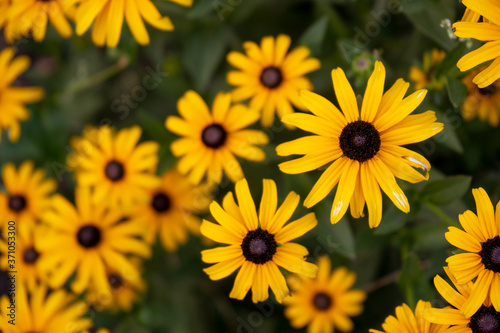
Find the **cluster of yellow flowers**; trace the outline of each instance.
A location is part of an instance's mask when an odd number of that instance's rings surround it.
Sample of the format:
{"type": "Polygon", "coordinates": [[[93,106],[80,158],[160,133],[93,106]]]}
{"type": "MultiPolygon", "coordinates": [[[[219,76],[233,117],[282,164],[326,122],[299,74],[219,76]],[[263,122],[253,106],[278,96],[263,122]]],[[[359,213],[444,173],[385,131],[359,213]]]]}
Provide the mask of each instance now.
{"type": "MultiPolygon", "coordinates": [[[[275,180],[263,179],[262,196],[258,210],[238,158],[261,163],[267,156],[260,147],[270,141],[263,129],[272,127],[276,113],[283,124],[312,133],[276,147],[277,156],[304,155],[296,159],[282,162],[278,169],[287,174],[299,174],[327,166],[302,203],[308,209],[318,204],[336,187],[330,215],[331,223],[338,223],[348,210],[354,218],[363,217],[367,206],[369,227],[376,228],[382,221],[382,191],[402,211],[408,214],[411,205],[395,178],[414,183],[429,179],[430,162],[423,156],[402,146],[426,140],[444,129],[433,111],[411,114],[425,99],[431,65],[443,60],[443,54],[434,53],[422,72],[412,69],[414,79],[424,84],[406,97],[410,85],[401,78],[384,92],[386,73],[383,63],[376,60],[360,107],[350,83],[341,67],[330,71],[338,106],[312,91],[314,86],[303,76],[321,67],[318,59],[309,57],[310,50],[302,45],[290,51],[290,36],[264,37],[260,44],[244,42],[245,53],[230,51],[226,60],[237,69],[227,73],[227,82],[235,88],[230,93],[218,92],[210,108],[197,92],[189,90],[177,101],[178,116],[167,116],[164,127],[181,137],[169,146],[177,160],[176,167],[157,176],[159,143],[141,140],[142,130],[137,126],[116,130],[107,126],[85,128],[82,136],[73,138],[67,163],[76,181],[73,202],[55,192],[57,184],[27,160],[17,168],[11,162],[1,168],[5,193],[0,193],[0,216],[3,221],[15,221],[21,259],[17,264],[18,276],[19,327],[8,326],[8,297],[1,298],[0,325],[1,332],[67,332],[82,332],[91,328],[92,322],[82,316],[90,305],[97,309],[129,309],[146,286],[141,276],[143,261],[150,257],[157,235],[166,251],[175,251],[187,241],[189,232],[225,245],[201,251],[202,261],[212,265],[204,270],[212,280],[223,279],[239,269],[229,297],[242,300],[251,288],[253,303],[268,300],[270,287],[277,301],[286,305],[285,313],[295,328],[309,325],[309,332],[332,332],[334,326],[344,332],[354,329],[350,317],[361,314],[366,292],[354,288],[355,274],[340,266],[332,272],[330,258],[319,257],[317,265],[307,261],[308,249],[292,241],[313,229],[319,223],[312,212],[289,223],[301,199],[295,192],[290,192],[279,206],[275,180]],[[228,191],[220,204],[212,200],[214,188],[221,183],[224,174],[235,184],[234,193],[228,191]],[[200,219],[197,214],[209,211],[217,223],[200,219]],[[260,121],[263,130],[247,128],[260,121]],[[291,273],[286,279],[279,267],[291,273]],[[85,301],[78,301],[75,296],[84,294],[85,301]],[[71,292],[61,288],[69,284],[71,292]]],[[[500,331],[500,205],[495,210],[486,192],[481,188],[473,190],[478,215],[468,211],[458,217],[465,232],[452,226],[445,235],[448,242],[464,251],[449,257],[445,269],[456,290],[438,276],[434,280],[437,290],[454,308],[437,309],[421,300],[413,313],[405,303],[382,326],[386,333],[455,332],[491,333],[500,331]]],[[[133,36],[142,45],[150,42],[142,20],[161,30],[173,30],[173,24],[148,0],[116,0],[30,1],[0,1],[0,23],[9,42],[31,33],[36,41],[44,38],[48,20],[64,38],[73,33],[68,18],[76,23],[76,33],[82,35],[93,23],[92,38],[96,45],[117,46],[125,17],[133,36]]],[[[498,100],[496,85],[500,75],[500,55],[496,48],[500,33],[500,5],[494,1],[463,0],[468,9],[462,21],[454,25],[456,36],[489,41],[484,46],[464,56],[457,65],[464,72],[488,60],[496,59],[468,83],[469,90],[498,100]]],[[[44,98],[42,88],[11,86],[14,81],[30,64],[25,56],[14,58],[13,47],[0,51],[0,110],[0,129],[7,129],[12,142],[20,136],[20,122],[30,116],[24,105],[44,98]]],[[[489,113],[480,101],[464,103],[464,114],[476,114],[497,126],[499,111],[489,113]]],[[[8,249],[10,225],[3,225],[0,252],[8,249]]],[[[2,259],[0,269],[9,271],[8,261],[2,259]]],[[[442,82],[436,81],[430,87],[442,89],[442,82]]],[[[191,1],[174,1],[189,6],[191,1]]]]}

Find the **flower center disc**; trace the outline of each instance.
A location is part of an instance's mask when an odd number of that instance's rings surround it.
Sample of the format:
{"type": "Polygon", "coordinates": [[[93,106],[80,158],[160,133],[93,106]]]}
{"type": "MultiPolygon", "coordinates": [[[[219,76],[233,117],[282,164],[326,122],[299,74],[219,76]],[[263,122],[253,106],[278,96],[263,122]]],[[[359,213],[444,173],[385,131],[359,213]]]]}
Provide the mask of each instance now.
{"type": "Polygon", "coordinates": [[[500,313],[495,310],[493,306],[487,307],[483,305],[475,314],[471,317],[469,326],[473,333],[496,333],[500,332],[500,313]]]}
{"type": "Polygon", "coordinates": [[[123,278],[118,274],[114,273],[113,273],[108,276],[108,280],[110,285],[112,289],[116,290],[122,287],[124,284],[123,278]]]}
{"type": "Polygon", "coordinates": [[[96,246],[100,243],[101,239],[101,231],[96,227],[92,225],[87,225],[79,229],[77,236],[77,239],[80,245],[81,245],[86,248],[91,248],[96,246]]]}
{"type": "Polygon", "coordinates": [[[489,86],[482,88],[477,87],[477,91],[481,97],[488,97],[492,95],[496,92],[496,88],[494,84],[489,85],[489,86]]]}
{"type": "Polygon", "coordinates": [[[202,140],[204,144],[208,147],[216,149],[222,146],[225,142],[227,137],[227,133],[221,125],[217,124],[212,124],[204,129],[202,133],[202,140]]]}
{"type": "Polygon", "coordinates": [[[319,292],[314,296],[313,300],[313,304],[316,309],[322,311],[328,310],[331,307],[332,303],[332,298],[327,294],[323,292],[319,292]]]}
{"type": "Polygon", "coordinates": [[[281,84],[283,77],[280,69],[276,67],[271,66],[263,69],[260,78],[261,83],[266,87],[272,89],[277,87],[281,84]]]}
{"type": "Polygon", "coordinates": [[[39,255],[39,254],[34,248],[30,248],[24,252],[23,259],[25,263],[31,264],[35,262],[38,259],[39,255]]]}
{"type": "Polygon", "coordinates": [[[118,181],[124,177],[125,171],[122,163],[115,161],[111,161],[106,165],[105,172],[107,178],[114,182],[118,181]]]}
{"type": "Polygon", "coordinates": [[[248,232],[241,245],[244,257],[246,258],[246,260],[256,264],[263,264],[271,260],[276,252],[277,248],[277,244],[274,236],[266,231],[259,228],[255,230],[248,232]]]}
{"type": "Polygon", "coordinates": [[[9,208],[14,211],[17,212],[19,212],[25,209],[27,203],[25,197],[21,196],[13,196],[9,198],[9,208]]]}
{"type": "Polygon", "coordinates": [[[158,213],[162,213],[168,211],[170,207],[170,201],[169,197],[165,194],[160,192],[161,193],[158,193],[153,197],[152,206],[158,213]]]}
{"type": "Polygon", "coordinates": [[[482,243],[482,249],[479,253],[485,268],[497,273],[500,273],[500,236],[497,236],[482,243]]]}
{"type": "Polygon", "coordinates": [[[364,121],[356,121],[348,124],[343,129],[339,138],[340,147],[345,156],[353,160],[360,162],[367,161],[377,154],[380,148],[381,142],[379,133],[372,124],[364,121]]]}

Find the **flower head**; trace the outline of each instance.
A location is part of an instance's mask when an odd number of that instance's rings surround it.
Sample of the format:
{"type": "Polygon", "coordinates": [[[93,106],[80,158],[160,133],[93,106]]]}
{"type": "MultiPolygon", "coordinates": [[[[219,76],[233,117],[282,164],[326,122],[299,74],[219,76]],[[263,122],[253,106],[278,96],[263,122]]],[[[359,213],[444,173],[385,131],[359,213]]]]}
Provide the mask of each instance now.
{"type": "Polygon", "coordinates": [[[77,277],[71,284],[72,291],[80,294],[90,286],[101,291],[109,291],[111,287],[107,274],[108,271],[126,272],[130,274],[139,275],[137,269],[131,262],[131,258],[142,257],[148,257],[152,254],[150,247],[142,238],[144,234],[144,229],[138,221],[126,219],[121,211],[114,209],[109,209],[105,202],[97,203],[92,203],[89,188],[78,187],[75,194],[76,202],[76,207],[59,195],[55,195],[52,200],[51,210],[44,214],[44,222],[47,228],[41,231],[35,246],[42,255],[39,264],[44,273],[48,277],[49,285],[53,288],[61,287],[75,271],[77,277]]]}
{"type": "Polygon", "coordinates": [[[484,66],[483,68],[473,71],[464,78],[463,83],[468,87],[468,95],[462,105],[462,115],[465,120],[470,120],[476,117],[483,121],[488,121],[491,126],[498,126],[500,119],[500,79],[494,82],[488,86],[480,89],[473,81],[473,79],[479,72],[485,68],[484,66]]]}
{"type": "Polygon", "coordinates": [[[139,203],[148,201],[149,196],[148,191],[159,185],[160,181],[154,174],[158,161],[157,153],[159,146],[157,142],[149,141],[137,144],[143,130],[138,126],[122,129],[116,133],[110,128],[105,126],[94,132],[94,136],[74,140],[75,154],[68,163],[75,169],[75,175],[78,185],[93,187],[92,199],[94,203],[105,201],[112,206],[127,210],[132,210],[133,206],[139,203]]]}
{"type": "Polygon", "coordinates": [[[184,137],[173,142],[171,146],[172,153],[178,157],[182,156],[177,166],[178,170],[183,174],[189,173],[189,179],[194,184],[199,184],[206,173],[208,182],[217,184],[221,182],[223,170],[234,183],[244,177],[241,167],[234,155],[253,161],[261,161],[265,159],[265,153],[254,145],[268,144],[268,138],[266,134],[258,130],[244,129],[259,119],[259,113],[241,104],[231,105],[231,95],[222,92],[217,95],[213,103],[211,112],[206,104],[196,92],[188,91],[179,99],[177,106],[179,113],[182,117],[170,116],[166,119],[165,125],[168,130],[184,137]]]}
{"type": "Polygon", "coordinates": [[[291,41],[288,35],[279,35],[276,39],[270,36],[264,37],[261,42],[260,46],[253,42],[248,41],[243,44],[246,54],[233,51],[228,54],[227,61],[239,70],[227,73],[227,82],[236,87],[231,93],[233,100],[237,102],[250,99],[250,107],[262,113],[261,123],[265,127],[271,127],[276,112],[281,117],[294,111],[292,105],[300,109],[304,108],[298,97],[298,93],[302,89],[312,90],[312,84],[304,75],[319,68],[321,63],[315,58],[307,58],[310,52],[306,46],[300,46],[287,54],[291,41]]]}
{"type": "Polygon", "coordinates": [[[451,273],[455,276],[458,284],[466,284],[475,279],[469,297],[461,308],[461,312],[467,317],[471,317],[480,308],[487,298],[491,297],[491,302],[497,311],[500,311],[500,201],[496,208],[496,214],[490,199],[484,189],[480,188],[472,190],[477,206],[477,215],[471,211],[467,211],[459,215],[460,223],[465,231],[450,226],[445,236],[449,243],[465,251],[451,256],[446,260],[451,273]]]}
{"type": "Polygon", "coordinates": [[[246,179],[237,182],[235,187],[238,204],[234,200],[233,195],[230,191],[224,198],[222,208],[215,200],[210,206],[210,211],[219,224],[214,223],[204,220],[201,227],[201,233],[208,238],[228,246],[211,249],[202,251],[202,260],[207,263],[217,263],[204,270],[212,280],[217,280],[227,277],[240,267],[232,290],[229,297],[242,300],[252,287],[252,302],[264,301],[269,297],[268,288],[272,289],[278,302],[282,301],[289,292],[285,279],[277,266],[281,266],[289,271],[312,278],[316,276],[317,266],[304,260],[308,253],[307,249],[303,246],[289,241],[301,236],[316,226],[317,221],[313,212],[297,220],[285,225],[297,207],[300,197],[291,191],[281,206],[277,209],[277,188],[273,180],[263,179],[263,193],[258,215],[246,179]]]}
{"type": "Polygon", "coordinates": [[[343,332],[350,332],[353,328],[353,323],[349,317],[359,315],[363,310],[362,303],[366,297],[366,293],[360,290],[352,289],[351,288],[355,281],[356,277],[355,273],[349,271],[344,267],[340,267],[331,272],[331,263],[329,257],[321,257],[318,261],[318,273],[315,279],[300,277],[296,275],[289,276],[288,280],[292,290],[290,296],[283,301],[286,307],[285,314],[289,319],[291,324],[294,328],[301,328],[308,324],[308,332],[321,333],[333,332],[333,327],[336,327],[343,332]]]}
{"type": "Polygon", "coordinates": [[[404,304],[400,306],[396,307],[396,317],[392,316],[387,317],[385,321],[382,325],[383,331],[372,329],[369,330],[370,333],[425,333],[441,333],[448,332],[447,330],[449,325],[433,324],[424,316],[426,312],[431,306],[430,302],[425,302],[420,300],[417,304],[414,314],[408,305],[404,304]]]}
{"type": "Polygon", "coordinates": [[[30,59],[26,56],[14,57],[15,52],[13,48],[6,48],[0,52],[0,110],[3,110],[0,114],[0,136],[2,130],[8,130],[8,134],[9,140],[15,142],[19,139],[21,131],[19,122],[28,119],[30,115],[27,109],[24,104],[36,102],[42,99],[44,95],[43,89],[38,87],[16,87],[11,84],[30,66],[30,59]]]}
{"type": "Polygon", "coordinates": [[[400,146],[422,141],[441,131],[444,124],[437,123],[435,113],[430,111],[414,115],[409,115],[423,101],[427,90],[420,90],[403,99],[409,85],[400,79],[384,94],[385,69],[381,61],[376,61],[374,72],[369,79],[360,113],[355,95],[341,68],[332,71],[333,86],[343,114],[328,100],[312,92],[301,91],[300,99],[313,114],[297,113],[286,116],[281,121],[316,134],[281,144],[276,149],[279,156],[298,154],[306,156],[278,165],[284,173],[296,174],[314,170],[328,163],[333,162],[323,173],[305,200],[303,205],[310,207],[318,203],[338,184],[331,212],[331,222],[336,223],[341,219],[350,204],[352,217],[362,217],[365,201],[368,208],[370,228],[377,227],[381,221],[382,211],[382,198],[380,188],[384,191],[398,208],[407,213],[409,209],[409,203],[404,193],[396,182],[395,177],[414,183],[428,179],[429,163],[423,156],[400,146]],[[413,169],[415,167],[426,171],[425,175],[413,169]]]}
{"type": "MultiPolygon", "coordinates": [[[[143,20],[157,29],[165,31],[169,31],[175,29],[169,17],[163,16],[158,10],[155,4],[150,0],[104,0],[100,1],[86,0],[76,0],[79,4],[75,14],[76,32],[79,35],[83,35],[93,24],[92,33],[92,40],[96,45],[101,46],[116,47],[120,39],[124,19],[125,19],[132,34],[136,41],[142,45],[147,45],[150,41],[149,35],[145,26],[143,20]]],[[[192,0],[169,0],[184,6],[192,6],[192,0]]]]}
{"type": "Polygon", "coordinates": [[[149,231],[147,235],[147,240],[152,243],[158,234],[163,246],[167,251],[176,251],[179,245],[185,243],[188,238],[188,230],[198,235],[201,222],[201,220],[193,214],[208,211],[208,206],[211,200],[210,191],[209,186],[195,186],[182,175],[175,170],[167,170],[161,177],[161,184],[157,187],[150,190],[149,200],[145,203],[138,205],[132,216],[148,227],[149,231]]]}
{"type": "Polygon", "coordinates": [[[480,88],[486,88],[500,78],[500,52],[497,46],[500,41],[500,19],[497,14],[500,10],[500,3],[494,0],[463,0],[462,2],[469,10],[461,21],[453,24],[455,31],[455,35],[462,38],[472,38],[486,42],[483,46],[463,56],[457,63],[458,68],[462,71],[466,71],[486,62],[493,60],[486,68],[475,75],[473,82],[480,88]],[[483,22],[478,22],[480,16],[483,16],[483,22]]]}
{"type": "Polygon", "coordinates": [[[439,77],[440,78],[435,77],[435,73],[438,66],[446,56],[446,52],[437,50],[438,49],[432,49],[431,53],[424,53],[422,67],[412,66],[410,68],[408,76],[411,81],[415,82],[415,89],[422,89],[424,88],[438,90],[442,90],[447,79],[443,76],[439,77]]]}
{"type": "Polygon", "coordinates": [[[21,164],[17,170],[13,163],[9,163],[5,164],[2,169],[2,181],[5,187],[7,193],[0,193],[0,217],[2,220],[2,231],[6,236],[7,224],[8,221],[14,221],[16,224],[15,228],[23,233],[26,237],[48,208],[52,192],[56,189],[57,185],[55,181],[51,179],[44,179],[45,175],[43,169],[35,169],[34,165],[32,161],[26,161],[21,164]]]}

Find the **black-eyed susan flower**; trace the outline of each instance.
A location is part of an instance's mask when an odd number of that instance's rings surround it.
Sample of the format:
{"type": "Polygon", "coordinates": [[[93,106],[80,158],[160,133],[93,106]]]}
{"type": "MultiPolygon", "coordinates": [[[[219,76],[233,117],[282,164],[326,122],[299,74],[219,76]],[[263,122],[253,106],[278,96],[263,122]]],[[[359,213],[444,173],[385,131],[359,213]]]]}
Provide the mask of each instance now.
{"type": "Polygon", "coordinates": [[[100,291],[110,290],[110,284],[107,273],[110,271],[125,272],[139,276],[137,269],[130,261],[135,257],[148,257],[152,254],[150,247],[142,238],[144,234],[144,228],[139,222],[125,219],[123,213],[117,209],[109,209],[105,202],[92,203],[89,187],[78,187],[75,192],[76,207],[60,195],[54,195],[50,210],[45,213],[43,221],[47,226],[45,230],[41,230],[35,244],[36,248],[42,255],[39,261],[40,268],[47,277],[49,285],[53,288],[57,288],[63,285],[72,274],[76,272],[76,278],[71,284],[72,290],[76,293],[80,293],[87,289],[90,285],[100,291]]]}
{"type": "Polygon", "coordinates": [[[25,284],[28,288],[33,289],[39,281],[44,281],[44,277],[41,273],[39,266],[40,253],[36,250],[34,238],[37,237],[36,228],[24,230],[26,232],[17,232],[14,237],[15,249],[15,254],[9,258],[8,245],[9,238],[0,239],[0,268],[5,271],[12,271],[12,267],[8,267],[12,264],[14,265],[16,271],[22,272],[22,274],[17,274],[16,279],[18,284],[25,284]]]}
{"type": "MultiPolygon", "coordinates": [[[[170,19],[159,12],[155,4],[150,0],[105,0],[96,2],[92,0],[76,0],[78,7],[75,14],[76,32],[79,35],[83,35],[93,24],[92,31],[92,40],[96,45],[101,46],[116,47],[120,39],[124,19],[137,43],[143,45],[149,44],[150,40],[144,21],[155,28],[160,30],[167,31],[173,30],[174,27],[170,19]]],[[[192,0],[169,0],[184,6],[192,6],[192,0]]]]}
{"type": "Polygon", "coordinates": [[[500,201],[496,208],[496,214],[488,194],[481,188],[472,190],[477,208],[477,215],[469,210],[458,216],[464,231],[454,227],[449,227],[445,236],[449,243],[461,249],[466,252],[453,255],[446,259],[449,268],[459,284],[465,284],[475,279],[470,296],[461,308],[461,312],[467,317],[471,317],[478,310],[488,297],[492,298],[491,302],[497,311],[500,311],[500,201]]]}
{"type": "Polygon", "coordinates": [[[307,333],[328,333],[333,332],[335,327],[344,332],[352,331],[354,325],[350,317],[358,315],[363,311],[362,303],[366,297],[366,293],[360,290],[351,289],[355,281],[356,277],[355,273],[349,271],[344,267],[340,267],[331,272],[331,263],[329,258],[325,256],[318,259],[318,270],[317,277],[314,279],[299,277],[295,275],[289,276],[288,279],[291,289],[291,297],[287,297],[284,301],[285,308],[285,314],[294,328],[301,328],[308,325],[307,333]]]}
{"type": "Polygon", "coordinates": [[[36,223],[41,219],[43,214],[47,209],[50,203],[50,198],[52,193],[56,188],[56,182],[51,179],[45,179],[45,172],[41,169],[35,169],[34,165],[32,161],[26,161],[21,164],[17,170],[13,163],[9,163],[5,164],[2,169],[2,181],[7,193],[0,192],[0,217],[2,221],[2,229],[5,236],[8,221],[15,221],[17,231],[22,230],[23,234],[27,235],[28,231],[32,230],[36,223]]]}
{"type": "Polygon", "coordinates": [[[383,331],[372,329],[369,330],[370,333],[435,333],[453,332],[448,330],[449,325],[434,324],[427,320],[426,320],[424,316],[427,310],[431,308],[431,303],[420,300],[418,302],[414,313],[407,304],[403,304],[395,309],[396,317],[392,316],[388,316],[382,326],[383,331]]]}
{"type": "Polygon", "coordinates": [[[284,117],[281,121],[316,134],[281,144],[276,149],[279,156],[286,156],[296,154],[306,155],[298,159],[282,163],[278,166],[284,173],[297,174],[313,170],[334,161],[323,173],[305,200],[303,205],[310,207],[318,203],[338,184],[331,212],[331,222],[336,223],[341,219],[350,204],[352,216],[356,218],[363,216],[363,210],[366,202],[369,214],[369,225],[373,228],[380,224],[382,213],[382,201],[380,187],[399,209],[407,213],[410,208],[407,198],[396,182],[395,177],[414,183],[428,179],[430,164],[423,156],[400,146],[425,140],[443,129],[443,124],[437,123],[435,113],[430,111],[414,115],[409,115],[423,101],[427,90],[419,90],[403,99],[409,84],[400,78],[384,95],[385,68],[381,62],[377,61],[372,75],[369,79],[360,113],[355,95],[343,71],[339,68],[332,71],[333,86],[343,114],[330,101],[310,91],[301,91],[300,99],[313,114],[295,113],[284,117]],[[425,175],[413,169],[415,167],[425,171],[425,175]]]}
{"type": "Polygon", "coordinates": [[[298,97],[301,89],[313,90],[312,84],[304,75],[320,68],[320,61],[313,57],[308,58],[310,51],[306,46],[299,46],[287,54],[291,41],[290,37],[286,35],[279,35],[276,39],[270,35],[262,38],[260,46],[253,42],[248,41],[243,44],[246,54],[234,51],[229,53],[227,57],[228,62],[239,70],[227,73],[227,82],[236,87],[231,93],[233,101],[237,102],[250,99],[250,107],[262,112],[261,124],[265,127],[271,127],[276,112],[281,117],[294,111],[292,105],[300,109],[304,108],[298,97]]]}
{"type": "Polygon", "coordinates": [[[119,207],[127,211],[132,210],[135,204],[148,201],[149,196],[148,191],[160,184],[160,180],[154,175],[158,161],[157,153],[159,148],[158,143],[151,141],[138,143],[142,131],[139,126],[122,129],[116,133],[109,127],[105,126],[98,129],[98,136],[90,138],[85,137],[76,141],[88,144],[84,150],[76,150],[70,164],[74,167],[77,184],[83,186],[89,186],[93,188],[92,199],[94,203],[105,201],[114,207],[119,207]]]}
{"type": "Polygon", "coordinates": [[[197,235],[202,221],[194,214],[208,211],[208,206],[211,201],[210,190],[207,186],[195,186],[176,170],[168,170],[161,177],[161,184],[157,187],[150,190],[149,202],[139,205],[133,214],[134,218],[140,221],[148,227],[148,233],[145,239],[151,243],[155,241],[158,234],[164,248],[169,251],[176,251],[180,244],[184,244],[187,240],[189,230],[197,235]]]}
{"type": "Polygon", "coordinates": [[[30,114],[26,108],[24,104],[36,102],[42,99],[44,95],[44,90],[39,87],[17,87],[12,85],[19,75],[26,71],[30,64],[30,59],[26,56],[14,57],[15,53],[14,49],[9,47],[0,52],[0,111],[0,136],[2,130],[8,130],[8,136],[9,140],[15,142],[19,139],[21,131],[19,122],[28,119],[30,114]]]}
{"type": "Polygon", "coordinates": [[[289,241],[301,236],[316,226],[317,221],[313,212],[286,225],[298,205],[300,198],[296,193],[290,192],[281,206],[277,209],[277,189],[274,180],[263,179],[263,192],[258,215],[246,179],[236,182],[235,189],[238,205],[235,201],[231,191],[223,198],[223,208],[215,200],[210,206],[210,211],[218,224],[204,220],[201,227],[201,233],[208,238],[228,246],[220,247],[202,251],[202,260],[207,263],[217,263],[204,270],[212,280],[217,280],[227,277],[239,268],[230,297],[241,300],[245,297],[248,291],[252,288],[252,299],[254,303],[266,300],[269,296],[268,292],[269,286],[280,304],[289,291],[286,281],[278,266],[297,274],[312,278],[316,276],[317,266],[304,260],[308,253],[306,247],[289,241]]]}
{"type": "Polygon", "coordinates": [[[500,40],[500,18],[496,15],[500,10],[500,3],[493,0],[465,0],[461,2],[469,9],[468,15],[465,15],[461,22],[457,22],[453,24],[455,35],[462,38],[471,38],[487,42],[476,50],[470,52],[462,57],[457,64],[458,68],[462,71],[467,71],[479,65],[493,60],[486,69],[482,70],[474,77],[473,82],[480,88],[486,88],[500,78],[500,50],[496,47],[500,40]],[[480,16],[483,16],[483,22],[478,22],[480,16]]]}
{"type": "Polygon", "coordinates": [[[177,104],[178,111],[182,118],[175,116],[169,116],[166,120],[165,125],[168,130],[184,137],[173,142],[170,148],[174,156],[181,157],[177,169],[183,174],[189,174],[189,179],[193,183],[198,185],[205,175],[210,183],[220,183],[223,169],[232,182],[236,182],[244,177],[242,169],[234,155],[252,161],[261,161],[265,159],[265,153],[254,145],[263,145],[268,143],[268,136],[260,130],[244,129],[255,122],[260,118],[258,112],[241,104],[231,105],[231,98],[229,94],[220,92],[215,98],[211,112],[201,97],[195,91],[187,91],[179,100],[177,104]]]}
{"type": "Polygon", "coordinates": [[[8,322],[14,318],[9,316],[10,312],[8,308],[11,304],[8,296],[3,296],[0,301],[0,330],[4,333],[25,333],[29,332],[46,333],[54,333],[58,332],[73,333],[78,333],[90,329],[92,325],[92,320],[85,316],[88,310],[88,306],[83,301],[77,301],[75,296],[69,293],[63,289],[53,290],[49,292],[49,288],[43,284],[36,286],[36,288],[28,290],[23,284],[16,285],[15,312],[15,325],[8,322]]]}
{"type": "Polygon", "coordinates": [[[442,90],[447,79],[443,76],[439,77],[440,78],[435,77],[435,72],[437,67],[442,61],[446,55],[446,51],[441,51],[437,49],[432,49],[431,53],[424,53],[422,65],[421,67],[413,66],[410,67],[408,76],[410,80],[415,83],[415,89],[417,90],[425,88],[432,90],[442,90]]]}
{"type": "Polygon", "coordinates": [[[436,308],[427,308],[424,312],[424,318],[430,322],[450,326],[444,333],[495,333],[500,331],[500,312],[496,311],[487,298],[477,311],[467,318],[464,314],[462,310],[465,305],[466,301],[470,298],[472,286],[472,282],[465,284],[459,284],[454,276],[447,267],[443,267],[446,273],[455,287],[455,289],[439,276],[434,277],[435,287],[442,296],[452,307],[447,307],[442,309],[436,308]]]}
{"type": "Polygon", "coordinates": [[[110,286],[110,290],[100,290],[91,285],[86,296],[87,301],[98,311],[106,310],[110,310],[115,312],[119,310],[130,311],[133,305],[139,298],[139,293],[144,291],[146,289],[146,285],[140,275],[137,275],[137,272],[141,272],[141,260],[132,260],[132,263],[136,269],[134,272],[130,272],[123,269],[119,271],[115,270],[107,270],[107,278],[110,286]]]}
{"type": "Polygon", "coordinates": [[[38,42],[44,39],[49,21],[60,35],[65,38],[69,38],[72,34],[72,28],[68,20],[68,15],[74,8],[74,1],[54,0],[14,0],[6,14],[6,19],[4,33],[7,41],[11,43],[15,40],[27,36],[31,33],[34,40],[38,42]]]}
{"type": "Polygon", "coordinates": [[[10,6],[10,0],[0,0],[0,28],[2,28],[4,24],[8,9],[10,6]]]}
{"type": "Polygon", "coordinates": [[[491,126],[498,126],[500,118],[500,80],[496,81],[484,88],[480,88],[473,82],[473,78],[484,68],[473,71],[464,78],[463,83],[468,87],[468,95],[462,105],[462,115],[464,119],[468,121],[478,117],[480,120],[489,122],[491,126]]]}

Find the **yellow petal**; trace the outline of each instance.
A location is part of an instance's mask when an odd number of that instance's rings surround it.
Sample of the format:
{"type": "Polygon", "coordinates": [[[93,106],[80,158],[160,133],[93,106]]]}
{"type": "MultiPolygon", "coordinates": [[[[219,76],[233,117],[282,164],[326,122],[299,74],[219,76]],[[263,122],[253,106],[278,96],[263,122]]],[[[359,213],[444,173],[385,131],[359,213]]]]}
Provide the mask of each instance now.
{"type": "Polygon", "coordinates": [[[349,82],[346,77],[344,71],[340,68],[332,70],[331,74],[335,93],[341,109],[349,123],[359,120],[359,112],[357,104],[356,97],[352,88],[349,82]]]}
{"type": "Polygon", "coordinates": [[[384,88],[385,76],[385,68],[380,60],[375,62],[374,70],[368,81],[367,86],[363,100],[361,111],[361,120],[371,123],[375,118],[382,98],[384,88]]]}

